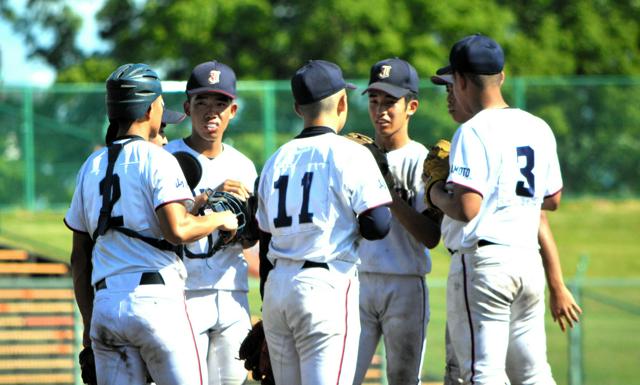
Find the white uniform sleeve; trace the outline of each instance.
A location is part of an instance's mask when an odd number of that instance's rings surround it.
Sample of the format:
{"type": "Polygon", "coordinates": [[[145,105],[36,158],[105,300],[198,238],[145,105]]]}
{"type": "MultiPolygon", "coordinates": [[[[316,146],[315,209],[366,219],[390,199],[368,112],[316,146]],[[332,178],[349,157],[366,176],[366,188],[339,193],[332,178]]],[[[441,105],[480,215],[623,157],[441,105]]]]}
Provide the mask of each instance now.
{"type": "Polygon", "coordinates": [[[83,209],[84,205],[82,195],[82,184],[85,168],[84,164],[83,167],[79,170],[76,181],[76,185],[70,207],[65,216],[64,221],[67,226],[74,231],[89,233],[89,227],[86,222],[83,209]]]}
{"type": "Polygon", "coordinates": [[[545,197],[550,196],[556,193],[562,189],[563,185],[561,173],[561,170],[557,153],[555,136],[554,137],[552,132],[550,130],[550,143],[552,143],[548,149],[550,158],[548,174],[546,190],[545,191],[545,197]]]}
{"type": "Polygon", "coordinates": [[[153,204],[155,209],[165,204],[173,202],[183,202],[189,211],[193,204],[192,194],[177,160],[172,154],[160,149],[154,153],[153,161],[148,163],[153,168],[151,184],[153,195],[153,204]]]}
{"type": "Polygon", "coordinates": [[[469,188],[476,191],[484,196],[488,186],[488,157],[485,150],[485,147],[478,135],[470,126],[462,125],[457,130],[452,141],[450,156],[450,173],[447,182],[452,182],[469,188]]]}
{"type": "Polygon", "coordinates": [[[369,209],[388,204],[390,203],[392,199],[385,181],[370,151],[363,146],[354,143],[348,150],[350,156],[345,159],[340,173],[343,187],[343,189],[349,198],[353,209],[358,215],[369,209]]]}

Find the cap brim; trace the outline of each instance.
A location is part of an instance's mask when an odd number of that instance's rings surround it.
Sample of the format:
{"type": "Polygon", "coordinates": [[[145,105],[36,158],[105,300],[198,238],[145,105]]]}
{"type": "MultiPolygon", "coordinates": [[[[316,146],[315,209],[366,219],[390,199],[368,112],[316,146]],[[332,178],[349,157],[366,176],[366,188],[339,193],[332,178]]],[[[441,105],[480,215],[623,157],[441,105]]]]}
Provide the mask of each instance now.
{"type": "Polygon", "coordinates": [[[347,82],[345,86],[346,89],[353,90],[357,89],[357,86],[351,83],[349,83],[347,82]]]}
{"type": "Polygon", "coordinates": [[[370,84],[369,84],[368,88],[361,93],[364,94],[372,90],[382,91],[396,98],[400,98],[406,95],[411,92],[411,90],[393,85],[393,84],[382,82],[375,82],[370,84]]]}
{"type": "Polygon", "coordinates": [[[448,65],[446,66],[441,68],[436,71],[436,75],[444,75],[451,74],[453,73],[452,69],[450,65],[448,65]]]}
{"type": "Polygon", "coordinates": [[[201,94],[214,93],[218,93],[226,96],[232,99],[236,99],[236,95],[227,92],[222,90],[218,90],[205,87],[201,87],[186,91],[188,96],[192,96],[201,94]]]}
{"type": "Polygon", "coordinates": [[[183,113],[167,109],[164,109],[161,122],[165,124],[177,124],[183,121],[186,117],[187,116],[183,113]]]}
{"type": "Polygon", "coordinates": [[[442,75],[437,75],[431,76],[431,82],[437,85],[444,85],[453,84],[453,76],[449,74],[444,74],[442,75]]]}

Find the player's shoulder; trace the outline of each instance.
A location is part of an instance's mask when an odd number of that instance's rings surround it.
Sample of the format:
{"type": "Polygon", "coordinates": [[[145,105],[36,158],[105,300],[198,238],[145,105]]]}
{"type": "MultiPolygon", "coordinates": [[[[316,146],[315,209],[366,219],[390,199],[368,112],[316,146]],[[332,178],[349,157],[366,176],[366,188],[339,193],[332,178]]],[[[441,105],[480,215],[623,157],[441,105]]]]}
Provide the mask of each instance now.
{"type": "Polygon", "coordinates": [[[226,143],[223,143],[223,154],[224,154],[230,158],[233,158],[235,161],[243,163],[248,165],[252,165],[253,167],[253,162],[250,158],[240,151],[231,145],[226,143]]]}
{"type": "Polygon", "coordinates": [[[171,153],[174,153],[180,151],[185,151],[189,149],[189,148],[186,144],[183,138],[178,138],[180,139],[175,139],[168,142],[164,147],[165,150],[171,153]]]}

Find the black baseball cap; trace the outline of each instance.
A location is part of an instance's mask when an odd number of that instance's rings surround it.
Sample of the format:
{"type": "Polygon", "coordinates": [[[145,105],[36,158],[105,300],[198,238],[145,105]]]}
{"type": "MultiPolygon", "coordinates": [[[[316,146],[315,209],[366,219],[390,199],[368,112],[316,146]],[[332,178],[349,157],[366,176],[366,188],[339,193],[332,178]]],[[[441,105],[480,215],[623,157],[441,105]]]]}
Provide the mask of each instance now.
{"type": "Polygon", "coordinates": [[[161,123],[166,124],[177,124],[181,122],[186,118],[186,114],[172,110],[166,109],[164,109],[163,112],[161,123]]]}
{"type": "Polygon", "coordinates": [[[228,66],[222,63],[215,61],[209,61],[197,65],[193,70],[187,83],[186,91],[188,96],[190,96],[207,93],[220,93],[234,99],[236,98],[236,77],[234,71],[228,66]]]}
{"type": "Polygon", "coordinates": [[[372,66],[371,69],[368,88],[363,93],[363,94],[371,90],[378,90],[383,91],[396,98],[400,98],[411,92],[418,94],[419,86],[419,80],[417,72],[413,66],[406,61],[398,58],[391,58],[380,61],[372,66]]]}
{"type": "Polygon", "coordinates": [[[487,36],[479,34],[475,34],[466,37],[455,43],[451,50],[449,60],[452,71],[464,73],[483,74],[488,75],[500,73],[504,67],[504,54],[500,45],[492,39],[487,36]]]}
{"type": "Polygon", "coordinates": [[[430,77],[431,82],[437,85],[442,85],[453,84],[453,79],[452,70],[450,64],[437,70],[435,75],[430,77]]]}
{"type": "Polygon", "coordinates": [[[300,105],[304,105],[316,102],[334,94],[343,89],[356,89],[356,86],[345,81],[340,67],[334,63],[323,60],[312,60],[296,71],[291,80],[291,86],[293,95],[296,102],[300,105]]]}

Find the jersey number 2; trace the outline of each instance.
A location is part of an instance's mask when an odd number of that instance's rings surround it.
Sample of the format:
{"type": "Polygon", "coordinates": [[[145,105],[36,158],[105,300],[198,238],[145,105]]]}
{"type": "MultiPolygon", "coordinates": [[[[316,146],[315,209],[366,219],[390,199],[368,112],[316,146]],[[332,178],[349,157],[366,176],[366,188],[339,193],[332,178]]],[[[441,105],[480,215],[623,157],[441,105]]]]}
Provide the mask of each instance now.
{"type": "Polygon", "coordinates": [[[534,150],[529,146],[524,146],[520,147],[517,147],[517,158],[526,157],[526,163],[524,167],[520,168],[521,173],[526,179],[527,185],[526,187],[524,181],[517,182],[515,190],[516,195],[526,197],[533,197],[535,189],[535,179],[534,175],[532,171],[534,167],[534,150]]]}
{"type": "MultiPolygon", "coordinates": [[[[274,188],[279,190],[278,199],[278,214],[274,221],[275,227],[287,227],[292,225],[292,217],[287,215],[286,210],[286,196],[289,179],[289,175],[282,175],[274,184],[274,188]]],[[[313,213],[309,213],[309,198],[311,186],[313,178],[313,172],[305,172],[302,179],[301,184],[303,188],[303,193],[302,206],[298,217],[299,219],[299,223],[312,223],[313,213]]]]}

